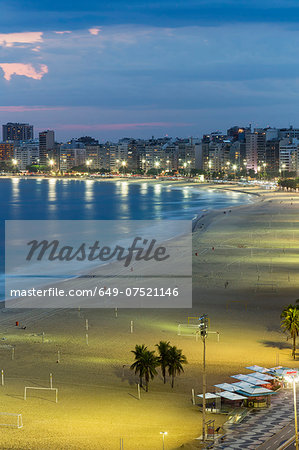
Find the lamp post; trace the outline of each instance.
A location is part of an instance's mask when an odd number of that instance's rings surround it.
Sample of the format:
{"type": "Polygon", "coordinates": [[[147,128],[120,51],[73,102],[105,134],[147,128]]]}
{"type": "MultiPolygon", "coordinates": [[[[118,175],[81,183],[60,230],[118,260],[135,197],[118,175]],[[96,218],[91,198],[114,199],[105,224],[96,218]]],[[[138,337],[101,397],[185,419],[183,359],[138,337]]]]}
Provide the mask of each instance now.
{"type": "Polygon", "coordinates": [[[165,431],[161,431],[160,434],[162,435],[163,449],[164,450],[165,450],[165,436],[169,433],[165,431]]]}
{"type": "Polygon", "coordinates": [[[293,395],[294,407],[295,431],[295,446],[296,450],[298,450],[298,433],[297,416],[297,412],[296,393],[296,383],[295,378],[297,375],[297,371],[288,371],[287,374],[289,376],[292,378],[293,386],[293,395]]]}
{"type": "Polygon", "coordinates": [[[227,172],[227,176],[229,174],[230,170],[230,161],[227,161],[226,164],[227,172]]]}
{"type": "Polygon", "coordinates": [[[14,158],[12,159],[13,171],[14,172],[18,166],[18,160],[14,158]]]}
{"type": "Polygon", "coordinates": [[[260,177],[260,173],[261,167],[259,166],[257,166],[258,179],[260,177]]]}
{"type": "Polygon", "coordinates": [[[184,175],[186,175],[187,162],[185,162],[183,163],[184,171],[184,175]]]}
{"type": "Polygon", "coordinates": [[[123,160],[121,163],[122,168],[125,169],[126,165],[127,167],[127,162],[123,160]]]}
{"type": "Polygon", "coordinates": [[[285,177],[285,173],[286,165],[285,163],[283,164],[282,165],[282,169],[283,179],[285,177]]]}
{"type": "Polygon", "coordinates": [[[199,319],[199,324],[200,332],[203,343],[203,398],[202,419],[202,440],[205,441],[206,435],[205,429],[206,427],[206,397],[205,399],[206,391],[206,342],[208,326],[208,316],[207,314],[203,314],[199,319]]]}
{"type": "Polygon", "coordinates": [[[169,172],[170,162],[170,161],[168,158],[166,162],[167,166],[167,172],[169,172]]]}
{"type": "Polygon", "coordinates": [[[264,161],[263,166],[264,170],[263,171],[264,176],[266,179],[266,167],[267,165],[264,161]]]}
{"type": "Polygon", "coordinates": [[[92,162],[92,160],[90,159],[86,161],[86,165],[88,169],[88,173],[90,173],[90,166],[92,162]]]}
{"type": "Polygon", "coordinates": [[[212,162],[210,159],[208,162],[209,173],[208,171],[209,176],[209,180],[211,177],[211,172],[212,162]]]}
{"type": "Polygon", "coordinates": [[[298,450],[298,433],[297,416],[297,412],[296,395],[296,388],[295,375],[293,378],[293,389],[294,405],[294,409],[295,427],[295,436],[296,446],[296,450],[298,450]]]}
{"type": "Polygon", "coordinates": [[[234,179],[236,176],[236,172],[237,166],[235,163],[232,167],[234,172],[234,179]]]}

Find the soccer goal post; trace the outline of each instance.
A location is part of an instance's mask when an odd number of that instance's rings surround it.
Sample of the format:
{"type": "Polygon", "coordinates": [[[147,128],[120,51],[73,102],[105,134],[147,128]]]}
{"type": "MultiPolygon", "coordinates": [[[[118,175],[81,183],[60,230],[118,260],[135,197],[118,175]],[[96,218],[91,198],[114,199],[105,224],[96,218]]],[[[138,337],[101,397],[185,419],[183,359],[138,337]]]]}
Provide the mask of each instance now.
{"type": "Polygon", "coordinates": [[[0,412],[0,426],[6,427],[21,428],[23,427],[22,416],[21,414],[11,413],[4,412],[0,412]]]}
{"type": "Polygon", "coordinates": [[[25,387],[24,392],[24,400],[27,400],[27,390],[40,390],[55,391],[55,402],[58,403],[58,388],[54,388],[34,387],[25,387]]]}
{"type": "Polygon", "coordinates": [[[11,359],[14,360],[15,351],[15,347],[11,345],[7,344],[3,344],[1,345],[0,346],[0,353],[2,349],[3,350],[9,350],[11,353],[11,359]]]}

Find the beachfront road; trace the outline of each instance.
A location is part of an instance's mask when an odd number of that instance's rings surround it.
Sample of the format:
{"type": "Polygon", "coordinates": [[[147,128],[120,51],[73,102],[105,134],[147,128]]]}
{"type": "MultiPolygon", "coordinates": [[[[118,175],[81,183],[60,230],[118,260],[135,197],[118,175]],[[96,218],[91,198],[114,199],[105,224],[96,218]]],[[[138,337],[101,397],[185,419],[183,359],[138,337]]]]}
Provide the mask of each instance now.
{"type": "Polygon", "coordinates": [[[293,441],[286,447],[284,447],[284,445],[288,440],[294,436],[294,422],[292,422],[265,442],[257,447],[258,450],[264,450],[285,449],[294,450],[294,441],[293,441]]]}

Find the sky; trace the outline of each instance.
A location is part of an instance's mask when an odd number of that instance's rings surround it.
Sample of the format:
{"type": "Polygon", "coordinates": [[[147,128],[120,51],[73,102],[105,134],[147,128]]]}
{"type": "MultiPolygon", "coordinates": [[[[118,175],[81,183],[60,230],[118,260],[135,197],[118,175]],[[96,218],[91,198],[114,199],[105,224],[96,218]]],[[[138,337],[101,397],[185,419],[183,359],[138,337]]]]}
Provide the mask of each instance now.
{"type": "Polygon", "coordinates": [[[0,22],[0,123],[12,122],[28,122],[34,125],[35,134],[44,129],[54,129],[58,141],[86,135],[94,136],[101,141],[116,140],[122,137],[146,137],[167,135],[175,137],[198,136],[216,130],[224,131],[231,126],[292,126],[299,127],[299,59],[297,53],[299,46],[299,2],[291,0],[143,0],[111,1],[91,0],[50,0],[35,1],[2,0],[0,22]]]}

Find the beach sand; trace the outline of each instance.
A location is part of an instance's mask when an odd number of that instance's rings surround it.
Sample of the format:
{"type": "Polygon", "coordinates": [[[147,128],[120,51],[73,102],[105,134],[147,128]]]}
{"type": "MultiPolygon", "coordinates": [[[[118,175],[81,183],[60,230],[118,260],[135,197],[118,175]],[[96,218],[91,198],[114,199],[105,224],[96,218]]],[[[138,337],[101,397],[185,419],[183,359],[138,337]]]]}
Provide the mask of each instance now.
{"type": "MultiPolygon", "coordinates": [[[[195,448],[195,438],[201,435],[201,414],[191,401],[191,388],[197,393],[202,393],[202,343],[193,336],[178,335],[178,324],[186,323],[189,317],[196,317],[203,313],[209,313],[211,331],[220,333],[219,343],[214,332],[209,335],[207,343],[207,391],[214,392],[214,384],[233,381],[230,375],[247,372],[245,367],[254,364],[272,367],[279,364],[298,368],[298,362],[291,359],[290,342],[280,330],[280,314],[283,307],[299,298],[298,250],[299,246],[299,194],[282,192],[264,191],[257,188],[236,188],[229,186],[216,186],[208,188],[239,189],[258,195],[251,204],[224,210],[207,212],[199,220],[193,236],[193,308],[189,310],[119,310],[117,319],[113,310],[53,310],[24,311],[1,309],[0,326],[2,342],[0,346],[1,362],[5,377],[5,385],[1,387],[1,412],[22,413],[24,426],[21,430],[0,428],[1,448],[28,449],[120,449],[120,438],[124,439],[124,449],[162,449],[161,431],[169,432],[165,439],[166,448],[175,449],[188,442],[195,448]],[[172,390],[169,381],[164,386],[160,373],[150,385],[148,394],[141,390],[141,401],[137,397],[136,383],[139,379],[128,369],[133,360],[131,352],[136,344],[146,344],[151,350],[161,340],[167,340],[182,349],[188,360],[184,373],[177,378],[172,390]],[[25,402],[23,398],[25,386],[49,387],[49,373],[53,373],[53,386],[59,389],[59,402],[55,404],[54,393],[49,391],[32,391],[25,402]],[[11,351],[3,346],[15,345],[15,360],[11,360],[11,351]],[[88,341],[86,346],[85,319],[89,320],[88,341]],[[27,328],[23,330],[14,325],[17,320],[27,328]],[[130,320],[134,320],[134,333],[130,333],[130,320]],[[60,362],[56,363],[58,350],[60,354],[60,362]]],[[[225,415],[207,415],[216,420],[217,427],[225,421],[225,415]]],[[[189,331],[182,326],[182,334],[189,331]]]]}

